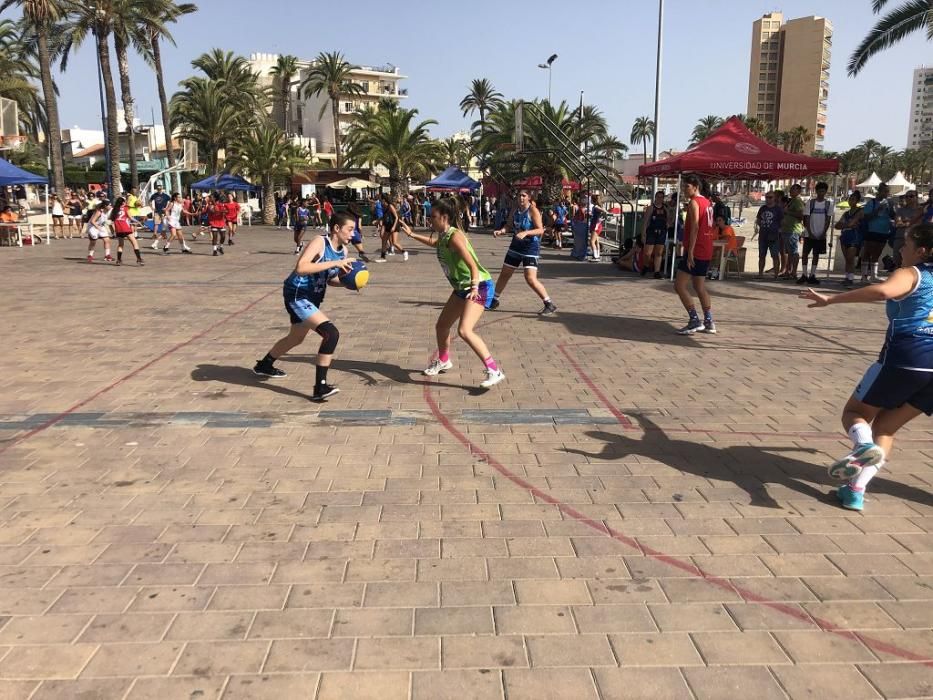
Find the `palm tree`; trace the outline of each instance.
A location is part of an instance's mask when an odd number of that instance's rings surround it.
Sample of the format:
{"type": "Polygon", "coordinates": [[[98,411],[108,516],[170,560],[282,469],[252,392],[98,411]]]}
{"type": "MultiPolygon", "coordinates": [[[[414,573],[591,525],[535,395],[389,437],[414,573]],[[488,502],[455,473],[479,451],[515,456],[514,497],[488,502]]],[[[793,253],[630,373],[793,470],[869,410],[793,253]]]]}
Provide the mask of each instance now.
{"type": "Polygon", "coordinates": [[[181,136],[196,141],[206,154],[206,160],[212,172],[216,172],[220,163],[220,153],[245,140],[245,132],[260,126],[268,120],[268,91],[261,86],[258,75],[253,72],[245,58],[215,48],[211,53],[202,55],[192,61],[192,65],[204,72],[206,76],[193,76],[182,81],[180,91],[173,95],[170,106],[172,128],[178,128],[181,136]]]}
{"type": "Polygon", "coordinates": [[[479,123],[481,135],[485,132],[486,115],[493,109],[501,104],[503,100],[502,94],[497,91],[487,78],[472,80],[470,92],[461,100],[459,105],[465,117],[477,110],[480,116],[479,123]]]}
{"type": "Polygon", "coordinates": [[[244,138],[236,143],[236,155],[230,162],[231,171],[237,173],[242,172],[258,180],[262,188],[263,198],[263,224],[273,224],[275,219],[275,205],[273,190],[276,183],[291,175],[298,169],[308,165],[307,159],[303,157],[299,148],[290,142],[282,130],[273,124],[267,123],[245,133],[244,138]]]}
{"type": "Polygon", "coordinates": [[[352,73],[355,67],[345,61],[341,53],[336,51],[328,53],[320,52],[299,89],[300,94],[306,97],[313,95],[318,96],[325,92],[329,100],[323,103],[319,115],[319,119],[324,115],[328,102],[330,102],[334,133],[334,145],[336,157],[336,166],[339,170],[343,165],[343,156],[341,146],[341,133],[339,121],[339,101],[341,97],[352,97],[364,94],[365,90],[361,85],[352,81],[352,73]]]}
{"type": "Polygon", "coordinates": [[[282,129],[286,135],[290,135],[290,102],[291,90],[294,84],[294,78],[299,74],[298,58],[292,55],[279,55],[275,64],[269,72],[277,80],[279,87],[280,108],[282,109],[282,129]]]}
{"type": "Polygon", "coordinates": [[[437,143],[430,138],[428,127],[438,123],[434,120],[425,120],[414,123],[419,110],[401,108],[393,111],[365,110],[359,113],[347,132],[347,162],[358,166],[371,165],[381,165],[389,171],[389,184],[393,194],[398,194],[403,188],[403,184],[408,178],[420,179],[430,174],[430,163],[442,157],[437,143]]]}
{"type": "Polygon", "coordinates": [[[18,6],[22,11],[24,23],[29,27],[36,38],[36,47],[47,126],[48,143],[52,168],[52,181],[56,192],[63,196],[64,190],[64,178],[60,121],[55,86],[51,73],[52,55],[50,44],[51,27],[63,17],[64,11],[62,0],[3,0],[0,9],[0,13],[14,5],[18,6]]]}
{"type": "Polygon", "coordinates": [[[643,144],[643,152],[644,158],[643,163],[647,163],[647,142],[654,139],[656,131],[656,127],[654,121],[647,116],[637,117],[633,125],[630,136],[630,142],[633,146],[639,143],[643,144]]]}
{"type": "Polygon", "coordinates": [[[757,117],[743,117],[742,121],[745,125],[752,133],[760,138],[764,138],[768,130],[768,126],[764,121],[757,117]]]}
{"type": "Polygon", "coordinates": [[[439,148],[444,163],[448,166],[463,166],[469,163],[471,156],[467,143],[460,139],[449,137],[439,143],[439,148]]]}
{"type": "MultiPolygon", "coordinates": [[[[190,3],[177,4],[172,0],[163,0],[160,5],[159,24],[148,26],[150,51],[153,69],[156,75],[158,92],[160,103],[161,119],[165,136],[167,157],[169,168],[175,167],[176,163],[171,126],[169,103],[165,87],[164,74],[161,57],[161,39],[165,39],[174,45],[174,40],[167,28],[168,23],[176,22],[179,17],[196,12],[197,6],[190,3]]],[[[192,167],[191,163],[186,163],[186,167],[192,167]]]]}
{"type": "MultiPolygon", "coordinates": [[[[875,150],[875,155],[877,158],[877,169],[880,171],[884,171],[886,167],[890,162],[895,153],[893,147],[879,145],[875,150]]],[[[894,175],[893,170],[889,175],[894,175]]]]}
{"type": "Polygon", "coordinates": [[[812,136],[812,135],[805,126],[797,126],[790,130],[785,132],[783,140],[785,149],[792,153],[803,153],[812,136]]]}
{"type": "Polygon", "coordinates": [[[162,35],[167,31],[162,23],[163,11],[163,0],[113,0],[113,30],[125,123],[127,128],[127,155],[129,162],[131,188],[138,188],[139,181],[135,142],[135,106],[132,94],[129,69],[129,48],[131,44],[148,62],[151,62],[151,38],[153,34],[162,35]]]}
{"type": "MultiPolygon", "coordinates": [[[[852,77],[857,75],[872,56],[885,50],[917,31],[925,31],[928,40],[933,40],[933,0],[905,0],[902,4],[890,11],[879,20],[851,55],[848,67],[848,75],[852,77]]],[[[877,14],[882,12],[889,0],[873,0],[872,5],[873,12],[877,14]]]]}
{"type": "Polygon", "coordinates": [[[109,145],[110,157],[110,171],[108,175],[111,186],[110,196],[115,197],[122,193],[120,147],[118,138],[117,105],[110,58],[109,37],[113,33],[115,3],[120,0],[94,0],[85,4],[75,3],[67,5],[70,11],[64,28],[65,38],[62,53],[62,70],[66,68],[68,58],[72,50],[80,46],[90,33],[94,35],[98,60],[103,79],[106,107],[106,137],[109,145]]]}
{"type": "Polygon", "coordinates": [[[17,127],[23,126],[28,132],[36,133],[35,126],[40,126],[45,117],[37,91],[32,81],[40,76],[38,68],[28,45],[30,37],[24,36],[24,27],[12,20],[4,19],[0,21],[0,96],[13,100],[16,104],[20,122],[17,127]]]}
{"type": "Polygon", "coordinates": [[[709,137],[711,133],[720,127],[724,122],[723,118],[713,115],[709,115],[700,119],[692,132],[690,145],[696,145],[709,137]]]}

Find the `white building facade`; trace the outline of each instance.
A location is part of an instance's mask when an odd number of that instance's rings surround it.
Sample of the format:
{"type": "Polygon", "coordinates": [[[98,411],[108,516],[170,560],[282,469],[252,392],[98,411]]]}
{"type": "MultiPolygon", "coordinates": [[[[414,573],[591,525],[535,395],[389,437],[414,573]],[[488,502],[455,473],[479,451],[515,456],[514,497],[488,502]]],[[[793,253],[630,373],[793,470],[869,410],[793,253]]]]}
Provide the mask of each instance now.
{"type": "Polygon", "coordinates": [[[933,144],[933,67],[918,67],[913,72],[913,79],[911,85],[911,100],[909,116],[909,123],[907,149],[916,149],[933,144]]]}
{"type": "MultiPolygon", "coordinates": [[[[295,77],[291,93],[288,121],[288,131],[297,136],[297,140],[309,147],[317,160],[332,161],[336,159],[332,109],[327,94],[299,96],[299,86],[310,70],[314,61],[301,59],[299,63],[299,75],[295,77]]],[[[363,94],[341,97],[338,104],[338,122],[342,133],[346,133],[355,111],[366,108],[377,108],[380,100],[387,99],[398,101],[407,98],[407,89],[400,87],[401,81],[408,77],[401,74],[399,69],[392,65],[378,66],[356,66],[350,74],[351,80],[363,88],[363,94]]],[[[264,84],[272,85],[275,77],[270,73],[278,58],[277,54],[255,53],[250,55],[250,64],[264,84]]],[[[272,114],[281,125],[280,106],[277,103],[272,114]]]]}

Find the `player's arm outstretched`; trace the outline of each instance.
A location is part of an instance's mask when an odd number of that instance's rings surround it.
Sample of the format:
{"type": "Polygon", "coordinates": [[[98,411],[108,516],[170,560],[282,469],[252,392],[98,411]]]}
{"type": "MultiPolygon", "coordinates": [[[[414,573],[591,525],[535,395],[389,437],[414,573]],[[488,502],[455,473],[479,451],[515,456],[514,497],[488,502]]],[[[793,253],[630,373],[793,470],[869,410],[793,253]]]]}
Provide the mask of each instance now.
{"type": "Polygon", "coordinates": [[[431,247],[436,247],[437,243],[437,235],[433,232],[429,235],[420,234],[413,232],[406,222],[402,221],[399,224],[402,231],[409,237],[421,243],[431,247]]]}
{"type": "Polygon", "coordinates": [[[868,303],[900,298],[908,295],[917,283],[915,268],[898,268],[882,283],[871,285],[847,292],[833,295],[821,294],[810,288],[800,293],[800,298],[810,300],[809,308],[821,308],[831,304],[848,303],[868,303]]]}

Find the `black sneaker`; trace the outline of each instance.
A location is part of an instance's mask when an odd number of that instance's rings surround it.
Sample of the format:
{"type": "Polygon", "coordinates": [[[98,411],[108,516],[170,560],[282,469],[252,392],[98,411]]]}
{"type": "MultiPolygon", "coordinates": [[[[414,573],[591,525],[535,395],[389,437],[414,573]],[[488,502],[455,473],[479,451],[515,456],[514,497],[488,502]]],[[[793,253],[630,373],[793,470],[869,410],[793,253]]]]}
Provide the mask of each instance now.
{"type": "Polygon", "coordinates": [[[235,244],[233,238],[229,239],[228,244],[229,245],[231,246],[235,244]]]}
{"type": "Polygon", "coordinates": [[[218,256],[219,254],[218,250],[216,249],[214,249],[212,253],[213,256],[218,256]]]}
{"type": "Polygon", "coordinates": [[[654,279],[662,279],[663,277],[662,273],[659,271],[654,273],[654,279]]]}
{"type": "Polygon", "coordinates": [[[278,368],[274,367],[272,363],[266,363],[261,360],[255,364],[253,370],[254,374],[272,378],[283,378],[287,376],[286,372],[278,368]]]}
{"type": "Polygon", "coordinates": [[[498,309],[500,305],[500,301],[498,297],[494,297],[489,306],[490,310],[494,310],[498,309]]]}
{"type": "Polygon", "coordinates": [[[311,400],[315,402],[321,402],[334,395],[339,392],[339,388],[325,384],[320,384],[315,387],[311,400]]]}
{"type": "Polygon", "coordinates": [[[805,274],[801,274],[801,275],[797,280],[797,284],[800,285],[805,284],[807,281],[807,277],[805,274]]]}
{"type": "Polygon", "coordinates": [[[807,281],[809,285],[815,286],[819,286],[820,282],[818,278],[813,274],[812,274],[808,277],[807,281]]]}
{"type": "Polygon", "coordinates": [[[169,253],[169,249],[168,247],[164,247],[162,251],[163,255],[168,255],[169,253]]]}
{"type": "Polygon", "coordinates": [[[690,319],[687,325],[678,330],[677,333],[681,335],[692,335],[699,331],[704,329],[704,323],[698,318],[690,319]]]}
{"type": "Polygon", "coordinates": [[[538,314],[542,316],[546,316],[553,315],[557,311],[557,307],[550,301],[545,303],[543,309],[538,314]]]}
{"type": "Polygon", "coordinates": [[[224,251],[223,246],[220,246],[218,249],[220,255],[224,255],[224,251]]]}
{"type": "Polygon", "coordinates": [[[647,267],[646,267],[641,270],[640,274],[642,277],[646,276],[646,275],[648,272],[649,271],[647,267]]]}

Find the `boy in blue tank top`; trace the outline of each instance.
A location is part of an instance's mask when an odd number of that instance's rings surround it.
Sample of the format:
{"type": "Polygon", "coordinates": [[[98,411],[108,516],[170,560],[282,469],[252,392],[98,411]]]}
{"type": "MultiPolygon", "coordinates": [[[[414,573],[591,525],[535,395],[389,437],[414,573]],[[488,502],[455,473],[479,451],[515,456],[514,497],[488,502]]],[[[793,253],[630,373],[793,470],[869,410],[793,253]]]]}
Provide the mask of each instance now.
{"type": "Polygon", "coordinates": [[[330,217],[328,235],[315,236],[301,254],[293,272],[285,281],[283,287],[284,304],[292,325],[288,334],[276,342],[270,350],[253,368],[255,374],[272,378],[285,378],[286,373],[273,365],[275,361],[301,344],[310,331],[315,331],[322,339],[316,359],[316,373],[312,401],[323,401],[340,390],[327,384],[327,375],[340,335],[338,329],[321,310],[327,286],[341,286],[338,277],[339,272],[349,272],[354,261],[346,255],[346,247],[354,233],[356,223],[352,215],[341,211],[330,217]]]}
{"type": "Polygon", "coordinates": [[[933,224],[918,224],[908,229],[902,250],[903,266],[890,275],[884,282],[833,296],[821,295],[810,288],[800,296],[812,301],[811,308],[841,303],[864,303],[885,300],[889,325],[879,359],[865,373],[843,410],[842,422],[853,442],[853,449],[847,456],[831,465],[828,473],[835,478],[848,481],[835,492],[845,509],[863,510],[865,487],[890,457],[895,432],[921,414],[933,415],[933,224]]]}

